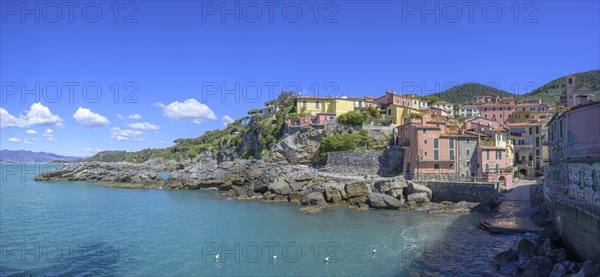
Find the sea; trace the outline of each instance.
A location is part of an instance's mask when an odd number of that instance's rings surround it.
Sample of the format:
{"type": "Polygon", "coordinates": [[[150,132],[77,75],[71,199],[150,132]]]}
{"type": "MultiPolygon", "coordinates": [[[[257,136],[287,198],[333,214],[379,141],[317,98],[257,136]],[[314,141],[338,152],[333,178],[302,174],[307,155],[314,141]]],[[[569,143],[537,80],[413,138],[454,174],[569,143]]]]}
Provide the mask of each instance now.
{"type": "MultiPolygon", "coordinates": [[[[231,200],[214,191],[192,190],[131,189],[107,187],[87,182],[35,182],[33,176],[58,165],[2,164],[0,190],[0,276],[483,276],[510,276],[515,269],[508,266],[498,266],[493,259],[498,252],[514,247],[524,235],[493,235],[475,226],[492,215],[479,212],[456,214],[429,214],[423,210],[404,211],[380,210],[359,211],[343,207],[330,208],[318,213],[308,214],[299,211],[300,206],[287,203],[264,203],[259,200],[231,200]]],[[[168,178],[168,173],[161,173],[162,178],[168,178]]]]}

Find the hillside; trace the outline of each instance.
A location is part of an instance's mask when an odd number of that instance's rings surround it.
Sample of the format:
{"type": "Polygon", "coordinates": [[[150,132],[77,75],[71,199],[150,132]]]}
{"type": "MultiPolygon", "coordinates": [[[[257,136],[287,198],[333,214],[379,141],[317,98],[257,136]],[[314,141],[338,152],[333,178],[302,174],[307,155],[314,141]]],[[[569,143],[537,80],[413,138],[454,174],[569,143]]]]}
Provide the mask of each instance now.
{"type": "Polygon", "coordinates": [[[278,141],[283,132],[284,122],[288,113],[293,112],[294,107],[294,99],[289,91],[281,94],[277,100],[281,109],[275,114],[268,115],[256,113],[256,109],[249,111],[250,116],[245,116],[233,122],[223,129],[208,131],[196,138],[177,139],[174,146],[161,149],[144,149],[136,152],[116,151],[104,151],[88,158],[82,159],[82,161],[93,161],[112,162],[123,161],[141,163],[150,159],[166,159],[180,161],[194,159],[203,162],[208,162],[228,160],[233,160],[237,158],[259,158],[267,154],[272,145],[278,141]]]}
{"type": "Polygon", "coordinates": [[[477,83],[466,83],[461,85],[455,86],[451,88],[444,91],[432,94],[429,96],[434,96],[444,101],[453,103],[462,104],[468,103],[472,101],[474,96],[482,95],[487,93],[499,95],[505,97],[514,95],[509,92],[492,87],[483,84],[477,83]]]}
{"type": "MultiPolygon", "coordinates": [[[[554,104],[558,104],[560,94],[565,90],[565,79],[566,75],[558,78],[530,92],[523,95],[523,97],[532,98],[541,98],[545,102],[554,104]]],[[[576,81],[575,81],[577,88],[585,86],[595,91],[597,100],[600,100],[600,70],[590,70],[592,71],[582,72],[574,74],[576,77],[576,81]]]]}
{"type": "Polygon", "coordinates": [[[0,163],[45,163],[53,161],[69,161],[81,159],[78,157],[63,156],[51,153],[41,152],[35,152],[23,150],[0,150],[0,163]]]}

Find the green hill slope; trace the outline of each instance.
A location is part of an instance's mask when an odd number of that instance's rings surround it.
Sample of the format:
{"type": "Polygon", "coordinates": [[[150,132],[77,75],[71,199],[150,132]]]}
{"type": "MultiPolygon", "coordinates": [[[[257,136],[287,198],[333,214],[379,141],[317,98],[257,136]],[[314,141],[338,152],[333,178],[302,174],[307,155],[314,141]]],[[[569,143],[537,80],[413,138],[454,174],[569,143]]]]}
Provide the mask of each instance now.
{"type": "Polygon", "coordinates": [[[451,103],[464,104],[472,102],[474,96],[482,95],[487,93],[494,94],[505,97],[512,96],[512,94],[506,91],[482,84],[478,83],[466,83],[461,85],[455,86],[451,88],[441,92],[435,93],[430,95],[451,103]]]}
{"type": "MultiPolygon", "coordinates": [[[[565,75],[554,80],[530,92],[523,95],[523,97],[532,98],[540,98],[545,102],[554,104],[558,104],[560,95],[565,89],[566,84],[565,79],[565,75]]],[[[595,91],[596,96],[596,100],[600,100],[600,70],[592,70],[590,71],[582,72],[574,74],[576,77],[575,83],[577,88],[585,86],[595,91]]]]}

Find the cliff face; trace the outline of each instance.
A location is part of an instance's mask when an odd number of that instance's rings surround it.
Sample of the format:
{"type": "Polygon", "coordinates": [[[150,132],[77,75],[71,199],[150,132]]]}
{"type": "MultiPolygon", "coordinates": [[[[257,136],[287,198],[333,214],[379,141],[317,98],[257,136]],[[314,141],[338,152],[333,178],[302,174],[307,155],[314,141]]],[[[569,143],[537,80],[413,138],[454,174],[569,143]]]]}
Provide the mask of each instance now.
{"type": "Polygon", "coordinates": [[[377,126],[333,125],[329,125],[322,129],[310,128],[305,127],[296,129],[289,129],[285,135],[274,145],[267,159],[273,161],[286,161],[292,164],[314,164],[319,162],[319,147],[322,138],[333,135],[344,134],[353,134],[357,133],[361,130],[367,130],[369,138],[374,145],[388,145],[391,140],[393,133],[393,128],[377,126]]]}

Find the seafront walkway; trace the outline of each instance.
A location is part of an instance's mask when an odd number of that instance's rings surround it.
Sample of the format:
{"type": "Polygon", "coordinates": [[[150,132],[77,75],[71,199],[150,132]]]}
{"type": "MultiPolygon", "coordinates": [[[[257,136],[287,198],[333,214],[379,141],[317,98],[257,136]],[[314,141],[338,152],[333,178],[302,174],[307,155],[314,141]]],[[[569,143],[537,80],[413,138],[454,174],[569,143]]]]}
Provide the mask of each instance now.
{"type": "Polygon", "coordinates": [[[493,233],[502,233],[506,234],[521,233],[540,233],[543,229],[532,222],[530,218],[531,214],[535,211],[534,207],[530,201],[530,187],[536,183],[536,181],[521,180],[516,183],[514,188],[505,195],[503,201],[498,208],[498,212],[494,217],[484,221],[479,224],[480,227],[493,233]]]}

